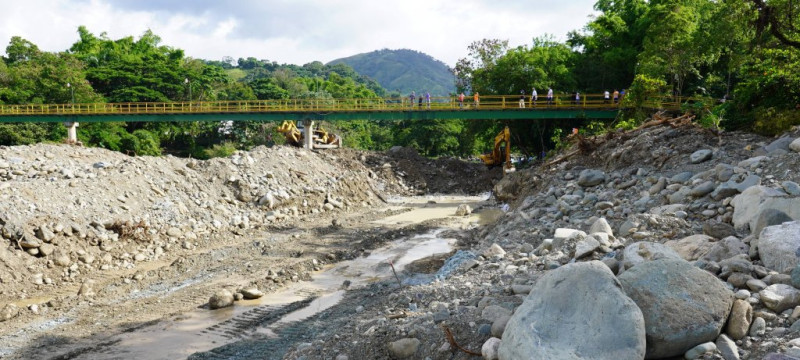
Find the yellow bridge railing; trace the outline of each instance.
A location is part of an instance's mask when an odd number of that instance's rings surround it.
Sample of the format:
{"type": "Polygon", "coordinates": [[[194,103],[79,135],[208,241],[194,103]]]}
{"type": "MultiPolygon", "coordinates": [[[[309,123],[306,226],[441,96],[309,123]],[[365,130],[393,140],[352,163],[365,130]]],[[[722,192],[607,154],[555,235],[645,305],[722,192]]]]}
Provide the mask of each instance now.
{"type": "MultiPolygon", "coordinates": [[[[163,102],[117,103],[34,104],[18,105],[0,105],[0,116],[51,115],[129,115],[152,114],[203,114],[226,113],[287,113],[310,112],[320,113],[337,112],[362,112],[435,111],[468,109],[473,110],[554,110],[558,109],[615,110],[620,106],[611,99],[606,101],[602,94],[581,95],[580,99],[576,101],[572,95],[558,95],[550,101],[541,95],[535,102],[529,95],[524,96],[524,101],[520,101],[520,95],[501,95],[481,96],[477,103],[473,96],[467,96],[461,101],[456,97],[431,97],[430,102],[423,98],[421,102],[417,96],[412,103],[410,97],[398,98],[332,99],[299,99],[277,100],[163,102]]],[[[652,108],[671,109],[680,109],[681,98],[650,98],[647,105],[652,108]]]]}

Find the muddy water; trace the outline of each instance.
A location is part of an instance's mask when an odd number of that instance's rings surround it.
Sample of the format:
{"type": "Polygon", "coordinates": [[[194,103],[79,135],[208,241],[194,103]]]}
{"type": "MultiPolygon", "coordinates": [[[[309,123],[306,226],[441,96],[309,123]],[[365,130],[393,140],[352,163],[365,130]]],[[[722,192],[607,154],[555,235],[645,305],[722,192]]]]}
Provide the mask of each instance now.
{"type": "MultiPolygon", "coordinates": [[[[338,263],[312,275],[312,281],[293,284],[278,293],[269,294],[257,300],[235,302],[235,306],[217,310],[197,310],[157,324],[115,336],[103,346],[96,347],[95,352],[83,354],[75,359],[167,359],[184,358],[195,352],[206,351],[251,336],[275,336],[273,329],[284,324],[302,320],[336,305],[344,296],[346,289],[394,277],[392,266],[398,274],[407,265],[417,260],[451,251],[456,240],[441,236],[445,229],[438,230],[398,240],[371,252],[369,256],[338,263]],[[304,300],[311,302],[304,303],[295,310],[293,306],[304,300]]],[[[375,226],[391,224],[412,224],[439,218],[454,218],[453,226],[461,226],[465,224],[480,225],[493,221],[503,214],[501,210],[485,209],[468,217],[458,218],[452,217],[459,204],[466,203],[475,208],[487,199],[483,197],[451,197],[396,199],[391,205],[398,208],[411,207],[411,211],[376,221],[375,226]]]]}

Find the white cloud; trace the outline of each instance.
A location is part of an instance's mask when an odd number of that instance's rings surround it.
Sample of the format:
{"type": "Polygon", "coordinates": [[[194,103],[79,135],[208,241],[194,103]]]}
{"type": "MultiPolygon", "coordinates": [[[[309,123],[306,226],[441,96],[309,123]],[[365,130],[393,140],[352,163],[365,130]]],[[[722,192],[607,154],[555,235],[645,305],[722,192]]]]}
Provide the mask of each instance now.
{"type": "Polygon", "coordinates": [[[218,60],[225,56],[267,59],[283,63],[303,64],[315,60],[326,62],[337,58],[384,48],[407,48],[424,52],[451,65],[467,54],[467,47],[471,42],[486,38],[509,39],[511,46],[530,44],[533,37],[549,33],[563,40],[568,31],[582,28],[592,11],[594,0],[549,1],[465,0],[454,2],[419,0],[388,2],[369,0],[241,0],[237,2],[144,0],[27,0],[4,4],[0,19],[0,42],[3,49],[12,36],[21,36],[48,51],[66,51],[77,39],[77,26],[84,25],[96,35],[107,31],[109,38],[116,39],[125,36],[139,36],[148,28],[161,37],[164,44],[183,49],[189,57],[218,60]]]}

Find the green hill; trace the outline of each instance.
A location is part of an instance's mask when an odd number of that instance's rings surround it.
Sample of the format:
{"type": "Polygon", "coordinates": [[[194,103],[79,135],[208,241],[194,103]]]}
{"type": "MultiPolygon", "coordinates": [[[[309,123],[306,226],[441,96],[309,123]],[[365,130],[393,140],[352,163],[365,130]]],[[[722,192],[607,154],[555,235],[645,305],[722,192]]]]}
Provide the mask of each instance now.
{"type": "Polygon", "coordinates": [[[393,92],[397,91],[404,96],[414,90],[418,93],[428,91],[434,96],[444,96],[454,91],[454,78],[448,66],[428,55],[417,51],[405,49],[395,50],[384,49],[331,61],[329,65],[341,63],[347,64],[360,74],[374,79],[388,91],[393,92]]]}

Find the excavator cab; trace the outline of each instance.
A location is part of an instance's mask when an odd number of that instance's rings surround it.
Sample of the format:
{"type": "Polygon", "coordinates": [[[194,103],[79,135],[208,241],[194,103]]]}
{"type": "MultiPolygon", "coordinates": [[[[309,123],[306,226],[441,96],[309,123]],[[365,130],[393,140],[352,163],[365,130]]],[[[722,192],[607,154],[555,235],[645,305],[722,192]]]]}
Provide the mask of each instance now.
{"type": "Polygon", "coordinates": [[[480,158],[489,169],[502,165],[504,174],[515,170],[512,164],[511,159],[510,131],[507,125],[495,138],[494,141],[493,152],[486,154],[479,155],[480,158]]]}

